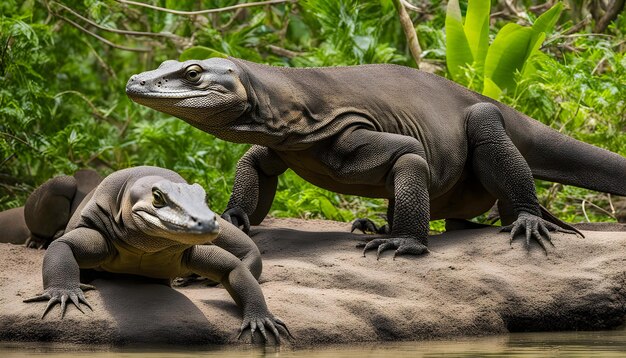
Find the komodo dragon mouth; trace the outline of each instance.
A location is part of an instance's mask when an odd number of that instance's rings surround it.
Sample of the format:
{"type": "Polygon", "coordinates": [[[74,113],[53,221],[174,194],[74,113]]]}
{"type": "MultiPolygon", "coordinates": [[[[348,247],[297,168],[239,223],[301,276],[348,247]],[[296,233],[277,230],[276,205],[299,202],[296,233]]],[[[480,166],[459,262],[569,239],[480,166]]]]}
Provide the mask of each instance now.
{"type": "MultiPolygon", "coordinates": [[[[142,91],[132,88],[126,92],[136,101],[142,98],[155,99],[184,99],[189,98],[202,97],[207,95],[207,91],[186,91],[158,92],[154,92],[142,91]]],[[[220,91],[213,90],[216,94],[220,94],[220,91]]]]}
{"type": "Polygon", "coordinates": [[[194,220],[187,216],[165,215],[162,212],[158,217],[149,212],[143,210],[139,210],[134,213],[143,220],[147,224],[156,229],[165,230],[175,233],[183,233],[203,235],[208,234],[215,234],[219,233],[219,225],[214,215],[214,219],[204,223],[196,220],[194,220]]]}

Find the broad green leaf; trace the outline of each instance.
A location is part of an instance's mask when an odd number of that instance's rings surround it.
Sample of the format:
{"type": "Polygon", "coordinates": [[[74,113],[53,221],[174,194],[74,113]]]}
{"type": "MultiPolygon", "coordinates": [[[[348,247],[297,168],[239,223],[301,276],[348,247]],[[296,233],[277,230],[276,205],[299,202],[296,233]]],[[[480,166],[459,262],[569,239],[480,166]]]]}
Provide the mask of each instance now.
{"type": "Polygon", "coordinates": [[[228,55],[213,49],[207,47],[201,46],[195,46],[189,48],[182,52],[179,57],[179,61],[184,61],[194,59],[198,60],[202,60],[214,57],[219,57],[223,58],[228,57],[228,55]]]}
{"type": "Polygon", "coordinates": [[[448,3],[445,23],[446,35],[446,42],[447,54],[446,59],[448,70],[453,79],[458,82],[463,81],[463,68],[473,64],[473,57],[463,26],[461,13],[458,0],[450,0],[448,3]]]}
{"type": "MultiPolygon", "coordinates": [[[[489,77],[490,78],[495,70],[497,65],[497,61],[500,59],[495,57],[501,53],[502,49],[494,49],[493,44],[488,48],[488,53],[486,57],[485,69],[484,74],[485,78],[489,77]]],[[[513,32],[519,30],[522,26],[512,23],[504,26],[498,33],[494,42],[498,41],[502,43],[502,39],[507,37],[513,32]]],[[[501,47],[505,44],[499,44],[498,47],[501,47]]]]}
{"type": "Polygon", "coordinates": [[[489,78],[485,76],[482,94],[497,100],[499,99],[502,93],[502,89],[489,78]]]}
{"type": "Polygon", "coordinates": [[[531,59],[534,56],[539,53],[539,50],[545,39],[546,35],[543,31],[542,33],[533,33],[530,43],[529,48],[529,52],[525,61],[523,67],[520,72],[522,77],[523,78],[529,75],[534,71],[534,67],[532,66],[531,59]]]}
{"type": "Polygon", "coordinates": [[[335,207],[326,197],[320,196],[319,198],[320,210],[325,217],[329,219],[336,220],[341,220],[341,216],[339,212],[335,207]]]}
{"type": "Polygon", "coordinates": [[[532,27],[533,30],[537,32],[550,32],[556,23],[559,18],[563,8],[563,4],[559,2],[553,6],[536,19],[532,27]]]}
{"type": "Polygon", "coordinates": [[[471,51],[473,56],[474,67],[480,75],[481,74],[489,45],[489,25],[491,0],[469,0],[464,26],[464,31],[471,51]]]}
{"type": "Polygon", "coordinates": [[[523,27],[514,23],[506,24],[498,34],[489,48],[485,63],[485,77],[490,79],[501,88],[511,91],[515,89],[516,84],[514,76],[517,71],[521,72],[525,62],[529,55],[531,47],[530,47],[533,34],[532,28],[523,27]]]}

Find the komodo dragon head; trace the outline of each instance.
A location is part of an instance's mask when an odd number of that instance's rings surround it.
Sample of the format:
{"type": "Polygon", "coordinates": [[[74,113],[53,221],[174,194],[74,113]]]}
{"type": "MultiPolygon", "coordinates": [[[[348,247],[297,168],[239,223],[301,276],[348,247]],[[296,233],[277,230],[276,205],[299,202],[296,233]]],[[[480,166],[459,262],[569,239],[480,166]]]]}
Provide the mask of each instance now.
{"type": "Polygon", "coordinates": [[[214,212],[209,209],[206,203],[206,194],[203,188],[198,184],[176,183],[158,176],[144,176],[133,183],[129,190],[125,192],[127,200],[123,200],[125,206],[122,210],[123,220],[129,225],[131,221],[137,230],[151,236],[164,238],[185,244],[198,244],[210,242],[216,238],[219,231],[219,226],[214,212]]]}
{"type": "Polygon", "coordinates": [[[205,60],[192,60],[181,62],[170,60],[163,62],[157,69],[132,76],[127,83],[126,90],[128,96],[135,102],[182,119],[194,125],[204,127],[222,127],[238,117],[247,109],[247,94],[245,88],[240,79],[238,67],[232,62],[218,57],[205,60]]]}

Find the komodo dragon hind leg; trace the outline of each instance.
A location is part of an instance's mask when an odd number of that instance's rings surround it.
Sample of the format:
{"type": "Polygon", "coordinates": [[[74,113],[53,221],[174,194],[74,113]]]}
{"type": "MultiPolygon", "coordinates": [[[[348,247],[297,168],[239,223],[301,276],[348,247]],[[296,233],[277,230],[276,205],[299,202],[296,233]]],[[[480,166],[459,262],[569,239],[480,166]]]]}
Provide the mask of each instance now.
{"type": "Polygon", "coordinates": [[[36,189],[28,198],[25,204],[24,211],[24,218],[31,235],[24,245],[30,248],[45,248],[55,239],[61,236],[71,216],[71,207],[73,198],[77,190],[77,183],[75,178],[71,176],[58,176],[47,181],[36,189]]]}
{"type": "Polygon", "coordinates": [[[530,249],[531,238],[535,240],[547,254],[547,250],[544,241],[552,245],[550,231],[556,231],[573,234],[577,232],[570,229],[568,225],[550,222],[549,218],[542,218],[542,212],[535,191],[533,176],[527,162],[512,142],[505,131],[503,117],[498,107],[490,103],[478,103],[468,109],[466,117],[466,127],[473,170],[485,188],[503,204],[512,209],[515,220],[512,224],[505,226],[500,230],[511,233],[511,243],[518,234],[525,234],[527,248],[530,249]]]}

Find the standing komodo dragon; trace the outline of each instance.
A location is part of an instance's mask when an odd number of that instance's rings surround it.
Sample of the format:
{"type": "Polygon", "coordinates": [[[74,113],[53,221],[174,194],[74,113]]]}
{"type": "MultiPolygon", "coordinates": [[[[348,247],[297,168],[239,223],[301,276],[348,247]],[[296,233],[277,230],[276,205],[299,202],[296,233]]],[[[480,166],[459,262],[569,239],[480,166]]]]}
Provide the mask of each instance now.
{"type": "Polygon", "coordinates": [[[70,220],[62,236],[51,243],[45,253],[42,270],[43,274],[44,293],[23,302],[48,301],[43,316],[56,304],[60,303],[63,316],[68,299],[82,312],[80,301],[90,308],[81,289],[93,287],[79,283],[80,269],[94,269],[108,272],[139,275],[159,279],[168,279],[196,274],[223,284],[243,312],[241,332],[250,326],[252,335],[257,328],[266,339],[266,327],[280,340],[278,326],[289,332],[284,323],[269,312],[257,279],[261,275],[262,265],[258,249],[249,237],[229,223],[217,216],[207,207],[205,190],[198,184],[189,185],[178,173],[163,168],[143,166],[117,171],[105,178],[82,202],[70,220]]]}
{"type": "Polygon", "coordinates": [[[540,208],[532,177],[619,195],[626,195],[626,159],[619,155],[570,138],[501,103],[476,93],[439,76],[397,65],[370,65],[322,68],[288,68],[267,66],[232,58],[213,58],[200,61],[164,61],[158,69],[131,76],[125,90],[133,101],[180,118],[200,129],[228,141],[254,144],[238,163],[232,195],[224,216],[245,227],[260,223],[269,210],[275,193],[278,176],[289,167],[306,180],[320,187],[340,193],[389,199],[388,216],[390,237],[369,241],[364,250],[378,247],[378,253],[395,248],[395,255],[426,253],[430,219],[468,219],[484,213],[498,200],[502,221],[512,238],[518,233],[525,233],[527,245],[532,236],[545,250],[544,240],[551,242],[549,231],[573,232],[569,226],[540,208]]]}

